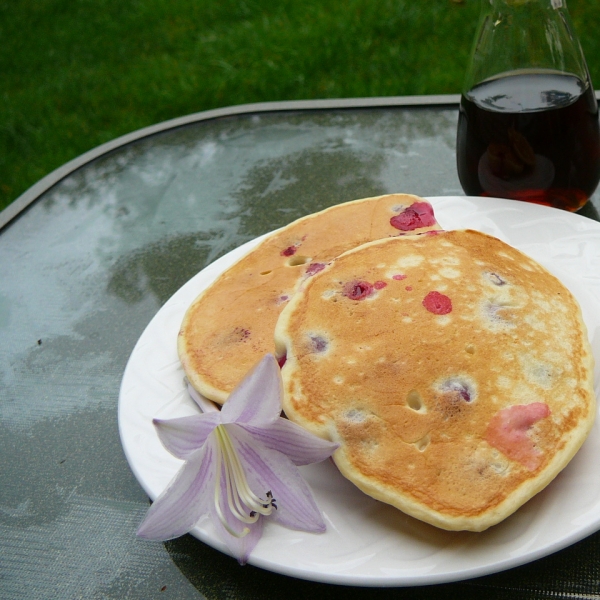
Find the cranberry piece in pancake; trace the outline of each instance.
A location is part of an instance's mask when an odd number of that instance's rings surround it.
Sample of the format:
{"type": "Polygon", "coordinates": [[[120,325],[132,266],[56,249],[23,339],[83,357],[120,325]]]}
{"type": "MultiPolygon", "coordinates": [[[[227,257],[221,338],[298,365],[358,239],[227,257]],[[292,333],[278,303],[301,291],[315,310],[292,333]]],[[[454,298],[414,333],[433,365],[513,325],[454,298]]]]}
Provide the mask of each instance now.
{"type": "Polygon", "coordinates": [[[368,282],[364,281],[352,281],[345,284],[343,292],[344,296],[351,300],[362,300],[368,297],[372,293],[374,288],[373,285],[368,282]]]}
{"type": "Polygon", "coordinates": [[[501,410],[493,416],[487,429],[485,437],[489,444],[498,449],[504,454],[514,460],[518,461],[533,472],[543,459],[543,454],[537,449],[533,440],[528,435],[534,424],[550,415],[550,409],[547,404],[538,402],[525,405],[513,405],[501,410]]]}
{"type": "Polygon", "coordinates": [[[449,314],[452,310],[452,304],[449,297],[436,291],[432,291],[426,295],[422,303],[425,308],[430,312],[434,314],[440,315],[449,314]]]}
{"type": "Polygon", "coordinates": [[[401,231],[413,231],[420,228],[433,226],[436,222],[432,207],[428,202],[417,202],[410,206],[400,210],[399,214],[393,216],[390,220],[390,224],[395,228],[401,231]]]}

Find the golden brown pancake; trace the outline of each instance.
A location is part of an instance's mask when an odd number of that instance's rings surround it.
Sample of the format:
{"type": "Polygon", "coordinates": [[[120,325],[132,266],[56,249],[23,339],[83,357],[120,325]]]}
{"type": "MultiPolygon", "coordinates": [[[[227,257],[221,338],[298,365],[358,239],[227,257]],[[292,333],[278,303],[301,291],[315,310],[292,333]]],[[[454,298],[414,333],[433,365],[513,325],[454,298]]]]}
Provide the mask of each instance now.
{"type": "Polygon", "coordinates": [[[178,352],[186,375],[195,390],[221,404],[247,372],[267,353],[274,353],[273,333],[279,314],[292,296],[299,281],[317,273],[334,257],[365,242],[390,236],[439,229],[430,204],[417,196],[402,194],[393,194],[340,204],[300,219],[273,233],[223,274],[196,299],[185,315],[178,338],[178,352]]]}
{"type": "Polygon", "coordinates": [[[501,521],[549,483],[565,467],[588,435],[595,415],[592,353],[578,303],[561,282],[533,260],[497,239],[469,229],[374,241],[341,255],[319,274],[307,280],[280,316],[275,332],[278,356],[284,357],[285,415],[317,435],[342,444],[333,457],[341,472],[364,492],[426,522],[448,530],[481,531],[501,521]]]}

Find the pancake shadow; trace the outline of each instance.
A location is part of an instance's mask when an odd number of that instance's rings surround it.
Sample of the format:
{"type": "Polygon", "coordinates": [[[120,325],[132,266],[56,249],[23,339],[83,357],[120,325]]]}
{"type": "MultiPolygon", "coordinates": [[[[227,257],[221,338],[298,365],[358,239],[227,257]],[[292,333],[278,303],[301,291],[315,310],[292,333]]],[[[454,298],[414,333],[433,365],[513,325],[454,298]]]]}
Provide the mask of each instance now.
{"type": "Polygon", "coordinates": [[[361,517],[372,529],[393,532],[403,539],[402,545],[410,549],[410,559],[439,554],[441,560],[452,562],[452,553],[462,555],[461,563],[465,564],[469,562],[465,557],[474,556],[473,564],[488,564],[504,563],[509,566],[529,554],[542,557],[547,545],[547,552],[558,549],[555,543],[540,541],[540,537],[545,536],[551,530],[556,511],[561,509],[561,502],[565,502],[565,484],[563,480],[568,480],[575,469],[567,467],[557,478],[508,517],[499,523],[481,532],[463,531],[449,531],[441,529],[405,514],[391,506],[378,502],[368,512],[364,512],[361,517]]]}
{"type": "Polygon", "coordinates": [[[413,543],[419,543],[432,548],[442,549],[451,546],[463,545],[471,542],[474,537],[481,534],[464,531],[449,531],[441,529],[410,516],[393,507],[380,502],[375,510],[362,516],[366,519],[370,519],[373,527],[385,529],[410,538],[413,543]]]}

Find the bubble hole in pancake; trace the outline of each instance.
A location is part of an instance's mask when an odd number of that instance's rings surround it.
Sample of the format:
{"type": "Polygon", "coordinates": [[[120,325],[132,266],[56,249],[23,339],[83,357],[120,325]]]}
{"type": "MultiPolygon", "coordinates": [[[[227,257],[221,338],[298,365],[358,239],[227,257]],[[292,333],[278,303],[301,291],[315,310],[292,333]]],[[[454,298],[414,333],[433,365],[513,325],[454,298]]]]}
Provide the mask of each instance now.
{"type": "Polygon", "coordinates": [[[406,194],[391,194],[340,204],[302,218],[273,233],[226,271],[196,299],[185,314],[178,336],[178,353],[187,378],[195,389],[208,398],[221,404],[244,376],[265,354],[274,352],[273,332],[280,313],[294,293],[299,282],[318,273],[331,259],[348,250],[371,240],[439,229],[431,205],[420,197],[406,194]]]}
{"type": "Polygon", "coordinates": [[[428,523],[449,530],[482,531],[506,518],[546,485],[567,465],[587,436],[594,421],[593,357],[578,302],[559,280],[533,260],[494,237],[468,230],[374,241],[343,254],[303,286],[282,312],[275,330],[277,356],[283,357],[284,411],[288,417],[314,433],[342,444],[333,457],[340,471],[366,493],[428,523]]]}

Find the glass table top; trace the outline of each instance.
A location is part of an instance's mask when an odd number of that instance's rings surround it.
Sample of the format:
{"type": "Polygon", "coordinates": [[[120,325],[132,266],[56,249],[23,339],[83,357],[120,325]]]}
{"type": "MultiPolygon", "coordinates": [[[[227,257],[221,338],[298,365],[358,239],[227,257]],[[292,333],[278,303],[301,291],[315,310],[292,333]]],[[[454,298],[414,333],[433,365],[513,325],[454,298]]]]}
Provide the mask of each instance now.
{"type": "MultiPolygon", "coordinates": [[[[0,473],[0,596],[13,599],[50,598],[304,598],[314,593],[330,598],[421,598],[432,592],[429,588],[361,589],[296,580],[238,563],[188,536],[164,544],[141,541],[134,534],[150,503],[134,477],[121,450],[117,421],[117,404],[122,373],[136,341],[159,308],[192,276],[231,249],[306,214],[340,202],[392,192],[406,192],[423,196],[462,195],[455,164],[456,105],[388,106],[306,109],[290,105],[289,110],[249,111],[180,123],[148,132],[96,154],[33,195],[26,208],[0,230],[0,473]]],[[[574,546],[535,563],[479,579],[436,586],[440,598],[468,597],[527,598],[533,593],[560,594],[596,593],[600,570],[600,534],[595,534],[574,546]]],[[[597,220],[600,197],[597,193],[583,213],[597,220]]]]}

